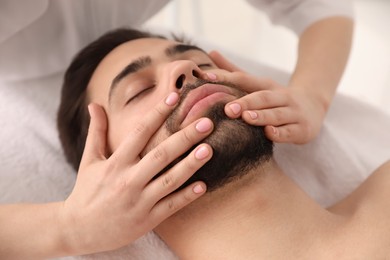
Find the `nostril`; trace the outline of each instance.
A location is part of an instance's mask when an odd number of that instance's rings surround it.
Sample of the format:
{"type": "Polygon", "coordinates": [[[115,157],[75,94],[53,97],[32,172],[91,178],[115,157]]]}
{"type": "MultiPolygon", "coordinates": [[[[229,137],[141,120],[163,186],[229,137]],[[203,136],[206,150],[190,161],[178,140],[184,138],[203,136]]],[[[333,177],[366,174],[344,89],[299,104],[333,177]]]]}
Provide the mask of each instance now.
{"type": "Polygon", "coordinates": [[[176,87],[177,89],[181,89],[185,80],[185,75],[183,74],[181,74],[177,80],[176,83],[176,87]]]}
{"type": "Polygon", "coordinates": [[[200,75],[196,70],[192,70],[192,75],[197,78],[201,77],[200,76],[200,75]]]}

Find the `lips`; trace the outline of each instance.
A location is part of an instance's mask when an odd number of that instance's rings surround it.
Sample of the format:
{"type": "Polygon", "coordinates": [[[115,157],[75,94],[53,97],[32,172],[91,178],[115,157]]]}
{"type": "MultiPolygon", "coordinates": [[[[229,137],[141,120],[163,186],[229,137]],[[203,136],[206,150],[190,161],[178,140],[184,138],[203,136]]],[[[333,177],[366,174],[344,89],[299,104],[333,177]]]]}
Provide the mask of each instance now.
{"type": "Polygon", "coordinates": [[[236,98],[231,88],[227,87],[223,85],[207,83],[191,91],[186,98],[182,106],[181,111],[179,115],[179,122],[183,128],[195,119],[201,117],[204,113],[210,106],[215,104],[220,101],[225,100],[232,100],[236,98]]]}

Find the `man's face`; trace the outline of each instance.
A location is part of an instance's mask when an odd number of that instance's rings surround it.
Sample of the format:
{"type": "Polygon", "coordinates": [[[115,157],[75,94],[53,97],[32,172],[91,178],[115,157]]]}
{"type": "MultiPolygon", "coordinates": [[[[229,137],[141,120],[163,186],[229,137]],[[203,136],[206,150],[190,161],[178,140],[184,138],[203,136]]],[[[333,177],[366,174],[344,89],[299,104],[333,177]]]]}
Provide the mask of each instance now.
{"type": "Polygon", "coordinates": [[[205,181],[209,190],[219,187],[222,183],[234,176],[237,171],[241,172],[247,169],[252,162],[257,162],[264,146],[264,134],[262,128],[250,126],[238,119],[230,120],[224,113],[224,104],[244,95],[242,91],[228,83],[214,84],[201,79],[205,71],[219,72],[218,69],[206,53],[195,47],[168,40],[152,38],[145,38],[124,43],[116,48],[104,58],[95,71],[90,81],[87,91],[89,101],[102,105],[106,110],[108,121],[108,143],[110,152],[114,151],[149,110],[173,91],[179,92],[181,102],[149,142],[143,154],[149,151],[172,134],[180,130],[201,117],[209,117],[214,123],[214,132],[204,140],[213,147],[213,158],[197,172],[199,179],[205,181]]]}
{"type": "Polygon", "coordinates": [[[181,102],[174,114],[169,120],[171,128],[168,132],[164,125],[158,132],[155,142],[149,143],[148,151],[155,146],[156,142],[160,142],[173,132],[183,128],[204,115],[206,110],[217,102],[228,102],[244,94],[232,88],[217,84],[208,84],[204,81],[198,81],[205,70],[218,70],[206,53],[195,47],[168,40],[152,38],[145,38],[128,42],[119,46],[106,56],[96,69],[91,79],[88,89],[89,101],[100,104],[105,108],[109,122],[108,140],[110,152],[115,151],[121,142],[130,131],[145,114],[172,91],[176,91],[181,95],[185,93],[185,97],[181,96],[181,102]]]}

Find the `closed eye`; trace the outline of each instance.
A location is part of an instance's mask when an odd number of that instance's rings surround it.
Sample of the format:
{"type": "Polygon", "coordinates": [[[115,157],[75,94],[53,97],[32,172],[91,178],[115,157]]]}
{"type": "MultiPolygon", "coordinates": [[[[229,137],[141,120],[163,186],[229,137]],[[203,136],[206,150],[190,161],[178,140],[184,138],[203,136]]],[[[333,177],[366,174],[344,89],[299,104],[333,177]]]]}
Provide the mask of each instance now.
{"type": "Polygon", "coordinates": [[[138,98],[142,95],[147,93],[148,91],[152,90],[155,86],[156,85],[151,85],[153,86],[150,86],[144,89],[133,96],[129,99],[127,101],[125,104],[126,105],[130,103],[132,101],[138,98]]]}

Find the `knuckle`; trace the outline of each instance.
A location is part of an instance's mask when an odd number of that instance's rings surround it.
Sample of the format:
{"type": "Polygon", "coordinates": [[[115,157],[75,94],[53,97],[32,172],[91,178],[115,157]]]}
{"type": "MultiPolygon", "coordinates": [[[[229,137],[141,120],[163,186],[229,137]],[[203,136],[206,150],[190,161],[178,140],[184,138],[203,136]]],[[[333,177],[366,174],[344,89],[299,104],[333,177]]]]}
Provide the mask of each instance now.
{"type": "MultiPolygon", "coordinates": [[[[129,202],[128,200],[126,207],[127,205],[127,208],[131,209],[135,209],[138,203],[138,199],[137,199],[133,197],[129,199],[129,202]]],[[[141,218],[140,220],[137,222],[141,222],[141,218]]]]}
{"type": "Polygon", "coordinates": [[[187,192],[183,194],[183,198],[184,202],[185,205],[189,204],[192,200],[193,202],[193,196],[191,196],[192,194],[192,192],[190,193],[187,192]]]}
{"type": "Polygon", "coordinates": [[[134,224],[134,226],[140,227],[145,225],[145,220],[146,222],[145,216],[142,214],[136,214],[132,216],[131,215],[132,221],[134,224]]]}
{"type": "Polygon", "coordinates": [[[131,197],[138,196],[141,194],[141,190],[142,188],[139,183],[139,181],[137,177],[141,175],[143,173],[137,173],[135,174],[131,174],[126,176],[126,180],[124,182],[124,188],[125,186],[128,194],[129,192],[134,195],[131,197]]]}
{"type": "Polygon", "coordinates": [[[154,107],[154,109],[155,113],[159,116],[163,116],[165,115],[164,111],[165,112],[163,108],[161,106],[158,106],[154,107]]]}
{"type": "Polygon", "coordinates": [[[167,206],[169,211],[174,212],[176,212],[178,210],[178,206],[177,205],[174,201],[173,199],[169,199],[167,202],[167,206]]]}
{"type": "Polygon", "coordinates": [[[184,143],[193,143],[193,138],[192,131],[188,130],[190,129],[185,129],[182,133],[182,135],[181,136],[184,143]]]}
{"type": "Polygon", "coordinates": [[[265,111],[259,111],[257,112],[258,116],[258,120],[263,123],[264,123],[264,124],[269,122],[269,114],[265,111]]]}
{"type": "Polygon", "coordinates": [[[198,169],[198,165],[197,162],[187,157],[184,161],[185,167],[188,171],[189,172],[193,172],[198,169]]]}
{"type": "Polygon", "coordinates": [[[272,95],[271,91],[267,90],[265,90],[261,92],[261,95],[258,95],[259,102],[262,104],[266,104],[265,105],[269,104],[272,100],[272,95]]]}
{"type": "Polygon", "coordinates": [[[230,76],[226,75],[224,71],[220,72],[219,71],[215,71],[213,70],[212,72],[218,75],[218,80],[221,81],[226,81],[229,77],[230,76]]]}
{"type": "MultiPolygon", "coordinates": [[[[115,190],[117,194],[122,194],[126,191],[128,187],[126,182],[122,180],[120,180],[116,183],[115,188],[115,190]]],[[[134,205],[134,201],[131,200],[129,201],[127,206],[133,207],[134,205]]]]}
{"type": "Polygon", "coordinates": [[[255,102],[252,101],[258,99],[255,97],[259,94],[257,93],[250,93],[252,94],[248,94],[235,101],[236,102],[240,104],[242,108],[242,110],[249,109],[256,106],[255,102]]]}
{"type": "Polygon", "coordinates": [[[280,136],[284,139],[290,139],[292,135],[292,129],[290,127],[287,127],[283,128],[283,131],[281,131],[280,136]]]}
{"type": "MultiPolygon", "coordinates": [[[[235,72],[231,72],[229,79],[231,81],[234,83],[235,82],[240,82],[244,81],[246,75],[243,72],[239,71],[233,71],[235,72]]],[[[227,78],[224,79],[227,80],[227,78]]]]}
{"type": "Polygon", "coordinates": [[[152,158],[157,161],[160,162],[164,162],[168,160],[168,156],[165,150],[161,147],[157,146],[153,151],[152,154],[152,158]]]}
{"type": "Polygon", "coordinates": [[[177,179],[175,178],[170,174],[164,174],[166,175],[162,176],[162,184],[163,188],[168,189],[173,189],[177,187],[177,179]]]}
{"type": "Polygon", "coordinates": [[[122,193],[127,194],[131,193],[132,195],[129,199],[132,205],[134,206],[139,200],[138,198],[141,193],[140,190],[139,185],[138,187],[137,182],[133,176],[129,176],[124,174],[119,177],[118,178],[118,186],[117,190],[120,192],[124,192],[122,193]]]}
{"type": "Polygon", "coordinates": [[[119,167],[118,158],[114,156],[113,156],[109,158],[110,159],[106,161],[105,169],[104,170],[104,174],[107,175],[105,176],[110,175],[110,173],[115,173],[119,171],[119,167]]]}
{"type": "Polygon", "coordinates": [[[283,118],[283,111],[279,109],[274,109],[274,117],[275,123],[283,123],[281,122],[283,118]]]}
{"type": "Polygon", "coordinates": [[[134,131],[133,129],[135,135],[141,135],[148,132],[149,130],[148,126],[145,123],[141,122],[139,123],[137,123],[134,129],[134,131]]]}

